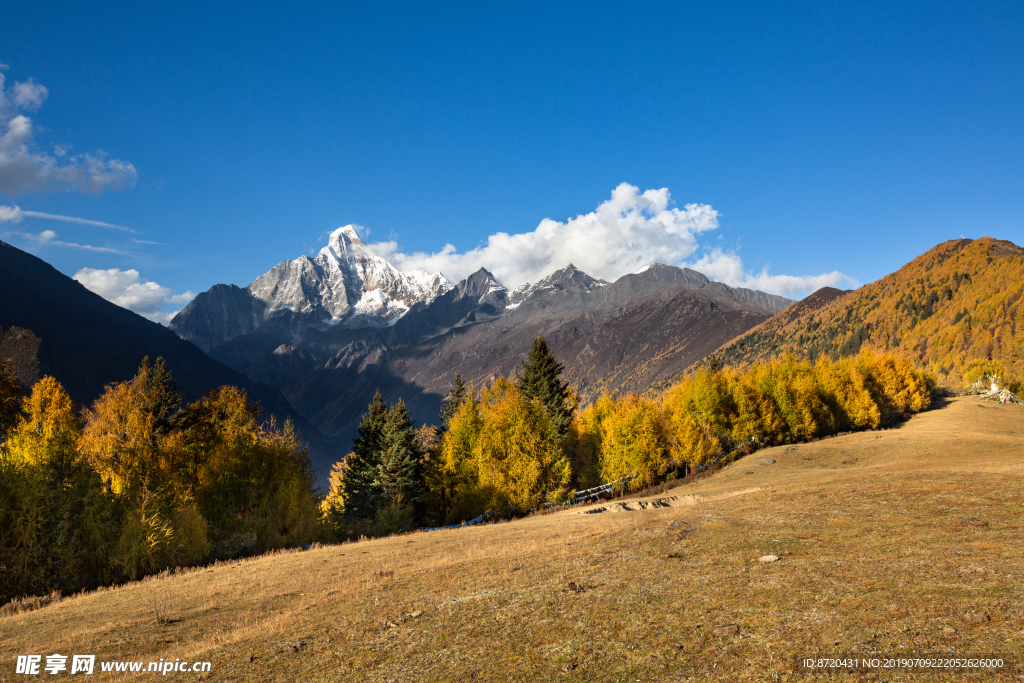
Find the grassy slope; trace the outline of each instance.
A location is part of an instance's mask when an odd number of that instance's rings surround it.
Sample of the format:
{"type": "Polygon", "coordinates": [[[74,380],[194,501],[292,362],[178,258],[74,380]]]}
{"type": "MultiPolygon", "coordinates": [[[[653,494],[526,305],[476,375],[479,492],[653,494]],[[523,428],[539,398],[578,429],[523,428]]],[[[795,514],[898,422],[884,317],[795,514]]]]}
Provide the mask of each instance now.
{"type": "MultiPolygon", "coordinates": [[[[794,654],[861,651],[900,655],[914,652],[1013,653],[1024,666],[1024,558],[1019,550],[1024,539],[1024,409],[963,398],[913,418],[899,429],[848,435],[799,446],[772,448],[734,463],[717,475],[672,489],[678,507],[632,512],[581,514],[569,511],[497,525],[410,535],[223,564],[77,597],[34,612],[0,618],[0,678],[12,680],[16,653],[94,653],[101,659],[181,658],[214,662],[209,680],[329,681],[505,680],[853,680],[848,674],[812,678],[791,667],[794,654]],[[963,622],[964,612],[986,612],[992,620],[978,626],[963,622]],[[739,635],[713,636],[715,626],[738,623],[739,635]],[[756,562],[766,552],[782,556],[774,565],[756,562]],[[586,588],[581,592],[564,590],[571,581],[586,588]],[[756,462],[760,455],[777,459],[775,465],[756,462]],[[982,519],[988,527],[972,526],[967,518],[982,519]],[[171,621],[158,622],[155,609],[171,621]]],[[[1018,680],[1012,675],[885,672],[877,680],[1018,680]]],[[[173,674],[177,680],[193,680],[193,674],[173,674]]]]}
{"type": "Polygon", "coordinates": [[[903,351],[946,384],[960,384],[962,363],[985,358],[1000,361],[1015,378],[1024,378],[1024,250],[1010,242],[984,238],[976,240],[957,240],[942,243],[890,275],[838,298],[822,307],[795,317],[784,311],[724,347],[720,352],[727,362],[741,364],[768,360],[785,351],[804,358],[824,354],[834,357],[855,354],[863,342],[879,349],[903,351]]]}

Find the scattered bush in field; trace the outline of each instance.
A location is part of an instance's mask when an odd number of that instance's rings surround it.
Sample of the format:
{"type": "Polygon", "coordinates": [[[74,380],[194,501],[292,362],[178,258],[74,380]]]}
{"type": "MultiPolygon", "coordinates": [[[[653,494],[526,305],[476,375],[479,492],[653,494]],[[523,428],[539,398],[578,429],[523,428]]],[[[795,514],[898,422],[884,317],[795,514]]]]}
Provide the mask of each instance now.
{"type": "Polygon", "coordinates": [[[47,595],[37,596],[28,596],[20,598],[14,598],[7,603],[0,607],[0,616],[9,616],[39,609],[60,601],[63,597],[60,591],[53,591],[47,595]]]}

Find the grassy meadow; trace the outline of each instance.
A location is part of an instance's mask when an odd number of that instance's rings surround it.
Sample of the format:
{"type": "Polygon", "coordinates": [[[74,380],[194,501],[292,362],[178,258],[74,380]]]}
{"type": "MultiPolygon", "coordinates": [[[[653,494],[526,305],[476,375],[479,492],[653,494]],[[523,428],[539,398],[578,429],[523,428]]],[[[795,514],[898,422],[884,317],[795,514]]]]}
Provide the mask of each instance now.
{"type": "MultiPolygon", "coordinates": [[[[211,673],[168,673],[175,680],[240,681],[654,681],[951,680],[1024,681],[1024,409],[965,398],[946,400],[893,429],[864,432],[755,452],[716,473],[656,494],[665,506],[626,512],[604,503],[478,527],[418,533],[257,557],[165,574],[68,598],[37,610],[0,617],[0,680],[30,680],[14,673],[17,654],[95,654],[98,660],[209,660],[211,673]],[[797,656],[853,654],[882,657],[918,654],[1001,655],[1018,669],[982,673],[895,670],[853,673],[811,673],[796,664],[797,656]]],[[[156,673],[116,674],[117,680],[150,680],[156,673]]]]}

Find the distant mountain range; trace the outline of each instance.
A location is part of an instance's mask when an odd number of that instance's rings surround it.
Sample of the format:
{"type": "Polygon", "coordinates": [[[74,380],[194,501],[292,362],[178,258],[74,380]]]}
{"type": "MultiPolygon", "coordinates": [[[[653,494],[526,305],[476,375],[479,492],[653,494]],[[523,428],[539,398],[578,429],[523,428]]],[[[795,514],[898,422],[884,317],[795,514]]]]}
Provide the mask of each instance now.
{"type": "Polygon", "coordinates": [[[962,385],[965,365],[978,360],[999,362],[1010,377],[1024,378],[1024,249],[1010,242],[986,237],[975,240],[963,239],[943,242],[891,274],[851,292],[823,289],[726,344],[720,352],[725,362],[740,365],[767,360],[788,352],[799,358],[840,357],[857,353],[863,345],[905,353],[947,385],[962,385]]]}
{"type": "Polygon", "coordinates": [[[105,385],[133,378],[143,357],[164,358],[186,400],[193,401],[223,385],[235,385],[245,390],[250,399],[260,402],[265,415],[275,415],[280,422],[292,418],[301,437],[309,444],[311,459],[318,472],[325,472],[344,452],[295,410],[275,387],[251,381],[248,377],[216,361],[163,326],[109,302],[37,258],[0,241],[0,356],[13,359],[21,383],[28,386],[46,374],[57,378],[77,403],[88,406],[104,391],[105,385]]]}
{"type": "Polygon", "coordinates": [[[380,388],[389,402],[404,398],[415,421],[436,423],[438,410],[456,372],[477,385],[514,372],[536,336],[543,336],[566,366],[566,376],[586,400],[603,392],[640,391],[700,358],[791,304],[790,299],[710,281],[697,271],[658,264],[608,283],[569,265],[538,282],[509,290],[484,268],[453,286],[440,273],[401,272],[369,250],[350,226],[336,230],[319,256],[283,262],[245,288],[220,284],[199,295],[170,322],[170,328],[217,359],[253,379],[276,386],[299,412],[326,434],[344,443],[353,433],[374,391],[380,388]]]}

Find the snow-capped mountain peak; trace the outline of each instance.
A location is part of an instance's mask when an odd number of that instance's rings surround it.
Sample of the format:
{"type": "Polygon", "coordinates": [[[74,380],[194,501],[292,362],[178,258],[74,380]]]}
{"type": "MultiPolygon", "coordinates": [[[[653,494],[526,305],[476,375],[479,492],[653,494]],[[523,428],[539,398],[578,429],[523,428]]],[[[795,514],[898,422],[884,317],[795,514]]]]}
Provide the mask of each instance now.
{"type": "Polygon", "coordinates": [[[347,261],[366,250],[365,246],[352,225],[348,225],[337,229],[330,234],[328,241],[328,245],[321,249],[317,258],[321,258],[336,265],[343,261],[347,261]]]}
{"type": "Polygon", "coordinates": [[[353,226],[348,225],[331,232],[327,245],[313,259],[306,256],[279,264],[249,285],[248,292],[265,304],[266,318],[284,310],[311,316],[310,326],[343,324],[348,327],[379,327],[393,324],[417,303],[428,303],[451,288],[451,284],[439,273],[421,271],[401,272],[386,260],[373,253],[361,239],[353,226]]]}

